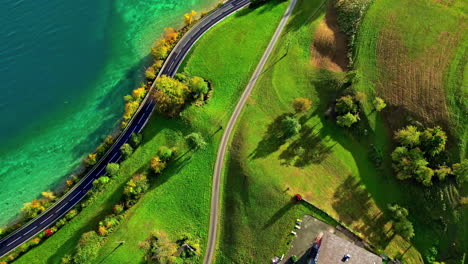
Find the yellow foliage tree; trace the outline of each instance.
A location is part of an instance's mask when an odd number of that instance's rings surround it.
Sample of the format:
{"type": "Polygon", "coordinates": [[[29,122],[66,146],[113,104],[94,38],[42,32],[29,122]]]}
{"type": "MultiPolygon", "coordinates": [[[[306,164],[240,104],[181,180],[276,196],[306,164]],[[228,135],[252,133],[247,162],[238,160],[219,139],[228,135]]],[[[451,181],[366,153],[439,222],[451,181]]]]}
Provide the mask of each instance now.
{"type": "Polygon", "coordinates": [[[195,17],[197,13],[193,10],[191,12],[184,14],[184,22],[186,26],[188,26],[193,23],[194,19],[194,17],[195,17]]]}
{"type": "Polygon", "coordinates": [[[169,116],[173,116],[178,113],[184,104],[186,99],[189,92],[187,85],[177,80],[164,75],[156,80],[156,90],[153,95],[157,103],[158,101],[157,107],[158,111],[165,114],[169,116]]]}
{"type": "Polygon", "coordinates": [[[85,161],[86,163],[87,164],[92,166],[93,165],[97,163],[97,155],[96,153],[92,153],[88,155],[85,161]]]}
{"type": "Polygon", "coordinates": [[[165,169],[166,165],[166,163],[165,162],[161,160],[159,156],[156,156],[151,159],[151,164],[150,162],[151,167],[154,171],[156,173],[160,173],[165,169]]]}
{"type": "Polygon", "coordinates": [[[145,95],[146,93],[146,89],[143,87],[139,87],[141,88],[138,88],[132,91],[132,97],[135,99],[133,100],[138,100],[142,99],[145,95]]]}
{"type": "Polygon", "coordinates": [[[56,199],[56,197],[53,192],[49,190],[50,191],[46,191],[41,193],[43,197],[50,201],[52,201],[56,199]]]}
{"type": "Polygon", "coordinates": [[[99,226],[98,231],[98,233],[102,236],[106,236],[108,234],[108,230],[103,226],[99,226]]]}
{"type": "Polygon", "coordinates": [[[133,102],[128,102],[125,106],[125,112],[123,116],[124,120],[129,120],[132,116],[137,110],[139,106],[139,102],[137,101],[131,101],[133,102]]]}

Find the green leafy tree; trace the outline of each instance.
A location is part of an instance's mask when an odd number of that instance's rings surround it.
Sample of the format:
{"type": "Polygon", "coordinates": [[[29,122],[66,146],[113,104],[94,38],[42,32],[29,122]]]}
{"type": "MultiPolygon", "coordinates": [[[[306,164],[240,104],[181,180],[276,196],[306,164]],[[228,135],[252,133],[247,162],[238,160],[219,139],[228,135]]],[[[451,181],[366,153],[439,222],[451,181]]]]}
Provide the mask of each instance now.
{"type": "Polygon", "coordinates": [[[102,176],[97,179],[93,181],[93,188],[95,188],[95,190],[100,191],[104,188],[104,186],[108,184],[110,180],[110,178],[106,176],[102,176]]]}
{"type": "Polygon", "coordinates": [[[138,134],[132,133],[130,140],[130,145],[135,149],[141,144],[142,140],[142,134],[138,134]]]}
{"type": "Polygon", "coordinates": [[[157,103],[156,106],[159,112],[168,116],[172,117],[179,113],[185,103],[187,96],[189,92],[187,85],[177,80],[164,75],[156,80],[156,89],[153,95],[154,98],[157,103]]]}
{"type": "Polygon", "coordinates": [[[108,163],[108,165],[106,167],[106,171],[109,176],[110,177],[114,177],[118,174],[120,167],[120,165],[116,163],[108,163]]]}
{"type": "MultiPolygon", "coordinates": [[[[406,147],[397,147],[393,152],[391,156],[393,163],[393,168],[397,173],[396,177],[401,180],[412,178],[417,178],[417,171],[422,167],[426,167],[429,163],[424,159],[423,154],[418,148],[410,149],[410,150],[406,147]]],[[[425,173],[423,171],[419,173],[425,173]]],[[[424,179],[423,177],[419,179],[424,179]]]]}
{"type": "Polygon", "coordinates": [[[155,79],[156,77],[156,71],[154,67],[150,66],[145,72],[145,78],[150,81],[155,79]]]}
{"type": "Polygon", "coordinates": [[[95,263],[95,260],[98,255],[101,246],[104,240],[94,231],[90,231],[82,234],[77,246],[74,257],[74,263],[87,264],[95,263]]]}
{"type": "Polygon", "coordinates": [[[382,98],[378,97],[376,97],[373,102],[374,107],[376,111],[380,112],[381,111],[387,106],[385,102],[382,98]]]}
{"type": "Polygon", "coordinates": [[[288,116],[281,121],[281,123],[283,134],[284,137],[289,138],[293,136],[298,134],[302,128],[301,125],[297,119],[293,117],[290,117],[288,116]]]}
{"type": "Polygon", "coordinates": [[[159,40],[152,49],[151,52],[155,59],[158,60],[164,60],[168,55],[169,49],[165,41],[163,40],[159,40]]]}
{"type": "Polygon", "coordinates": [[[445,180],[445,179],[448,175],[452,174],[452,169],[446,166],[442,166],[435,170],[434,169],[434,173],[439,179],[441,181],[445,180]]]}
{"type": "Polygon", "coordinates": [[[312,103],[310,99],[306,98],[297,98],[293,100],[292,106],[296,114],[303,113],[304,113],[310,110],[312,105],[312,103]]]}
{"type": "Polygon", "coordinates": [[[457,163],[452,165],[453,174],[455,175],[457,184],[461,186],[464,183],[468,181],[468,159],[464,159],[461,163],[457,163]]]}
{"type": "Polygon", "coordinates": [[[428,186],[432,185],[432,178],[434,175],[434,171],[430,168],[426,166],[421,166],[415,171],[416,175],[416,178],[418,181],[423,183],[423,185],[428,186]]]}
{"type": "Polygon", "coordinates": [[[405,208],[397,204],[393,204],[395,205],[387,205],[388,209],[391,213],[390,217],[395,221],[400,221],[406,219],[409,214],[408,210],[405,208]]]}
{"type": "Polygon", "coordinates": [[[444,132],[440,126],[435,126],[437,127],[427,129],[420,134],[420,136],[421,148],[427,153],[432,156],[434,156],[438,154],[444,150],[445,148],[446,143],[447,139],[446,133],[444,132]]]}
{"type": "Polygon", "coordinates": [[[122,145],[120,149],[122,154],[123,158],[126,159],[132,154],[134,150],[130,145],[131,144],[126,143],[122,145]]]}
{"type": "Polygon", "coordinates": [[[410,239],[415,236],[413,224],[408,220],[406,219],[403,221],[399,221],[394,223],[394,229],[396,233],[403,237],[407,239],[410,239]]]}
{"type": "Polygon", "coordinates": [[[336,112],[341,115],[343,115],[349,113],[357,113],[357,106],[354,101],[352,96],[348,95],[349,96],[343,96],[338,99],[336,103],[336,112]]]}
{"type": "Polygon", "coordinates": [[[204,139],[202,135],[199,133],[191,133],[185,137],[186,141],[190,148],[195,149],[203,149],[205,148],[207,144],[204,139]]]}
{"type": "Polygon", "coordinates": [[[199,77],[194,77],[192,78],[191,78],[189,86],[191,92],[198,98],[204,99],[204,95],[208,93],[209,87],[208,89],[208,84],[203,78],[199,77]]]}
{"type": "Polygon", "coordinates": [[[339,126],[346,127],[350,127],[358,121],[358,116],[349,112],[348,113],[337,117],[337,123],[339,126]]]}
{"type": "Polygon", "coordinates": [[[411,125],[399,130],[395,133],[395,139],[401,144],[405,146],[411,146],[409,147],[418,146],[420,143],[420,133],[416,127],[411,125]]]}
{"type": "Polygon", "coordinates": [[[163,162],[164,161],[168,161],[172,158],[173,154],[173,150],[165,146],[161,146],[158,150],[157,154],[163,162]]]}

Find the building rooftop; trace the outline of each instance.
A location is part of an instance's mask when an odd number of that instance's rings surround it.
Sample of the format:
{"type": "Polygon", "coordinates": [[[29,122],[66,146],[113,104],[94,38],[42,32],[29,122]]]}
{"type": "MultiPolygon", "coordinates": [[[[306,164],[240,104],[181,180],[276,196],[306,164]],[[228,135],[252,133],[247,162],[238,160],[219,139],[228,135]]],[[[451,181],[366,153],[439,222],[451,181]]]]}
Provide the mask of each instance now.
{"type": "Polygon", "coordinates": [[[329,232],[324,232],[321,242],[320,248],[318,252],[317,258],[317,264],[338,264],[342,263],[351,264],[382,264],[382,258],[358,246],[335,235],[329,232]],[[342,261],[343,257],[347,254],[351,257],[345,262],[342,261]]]}

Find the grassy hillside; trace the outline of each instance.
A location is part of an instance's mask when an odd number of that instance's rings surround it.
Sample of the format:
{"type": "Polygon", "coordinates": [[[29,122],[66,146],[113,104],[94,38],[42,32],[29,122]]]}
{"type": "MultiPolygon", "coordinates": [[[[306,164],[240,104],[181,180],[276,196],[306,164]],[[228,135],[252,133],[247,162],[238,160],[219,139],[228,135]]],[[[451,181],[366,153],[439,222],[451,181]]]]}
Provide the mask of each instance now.
{"type": "Polygon", "coordinates": [[[125,181],[133,174],[147,170],[150,158],[155,155],[158,147],[164,145],[177,147],[180,155],[187,152],[183,137],[193,131],[202,133],[209,144],[206,150],[188,153],[169,166],[163,174],[152,182],[152,186],[148,192],[129,212],[127,219],[109,238],[100,253],[99,263],[135,263],[143,259],[143,251],[138,248],[138,243],[144,240],[153,230],[163,230],[175,240],[185,232],[201,238],[201,246],[205,248],[208,227],[212,172],[219,140],[222,133],[218,128],[227,122],[231,112],[269,41],[288,3],[275,1],[270,5],[253,11],[245,10],[224,21],[211,30],[199,41],[186,61],[183,70],[208,79],[213,85],[214,93],[206,106],[191,106],[182,113],[182,117],[170,120],[154,116],[142,132],[144,141],[138,150],[127,160],[122,163],[120,176],[109,185],[104,193],[78,216],[45,242],[19,259],[16,263],[60,263],[60,259],[63,255],[72,253],[80,236],[84,232],[97,229],[98,222],[106,215],[110,213],[113,206],[120,198],[125,181]],[[113,251],[117,245],[114,241],[126,241],[125,245],[113,251]],[[263,24],[263,27],[255,27],[256,24],[263,24]],[[248,35],[245,28],[250,28],[248,35]]]}
{"type": "MultiPolygon", "coordinates": [[[[361,78],[360,89],[370,95],[376,94],[383,97],[390,105],[385,119],[392,129],[399,128],[408,122],[410,118],[430,125],[439,124],[452,133],[452,148],[457,150],[456,158],[464,157],[467,149],[468,103],[467,54],[468,38],[466,23],[468,5],[466,1],[454,0],[441,1],[417,0],[380,0],[373,3],[367,13],[361,27],[356,45],[356,66],[361,78]]],[[[369,114],[371,109],[369,104],[367,110],[369,114]]],[[[376,118],[372,115],[371,122],[376,118]]]]}
{"type": "Polygon", "coordinates": [[[375,169],[367,157],[370,143],[381,141],[388,145],[387,135],[379,131],[363,139],[356,138],[325,117],[325,112],[338,94],[339,86],[346,74],[341,72],[344,59],[335,57],[332,52],[315,53],[323,51],[323,42],[335,44],[331,49],[339,51],[340,39],[329,39],[334,35],[339,35],[333,13],[325,16],[326,2],[301,0],[298,4],[284,34],[278,44],[251,96],[238,123],[231,145],[230,154],[226,164],[221,235],[216,263],[253,263],[266,262],[274,256],[284,253],[291,220],[303,211],[291,206],[289,198],[297,192],[387,253],[394,256],[404,253],[405,263],[422,263],[422,258],[416,249],[398,236],[393,236],[388,219],[381,210],[388,204],[412,199],[403,188],[408,187],[396,181],[388,171],[375,169]],[[279,132],[278,124],[286,115],[292,115],[291,102],[298,97],[306,97],[312,99],[313,109],[299,119],[302,126],[300,134],[288,140],[281,140],[276,136],[279,132]],[[305,152],[298,154],[297,149],[302,147],[305,152]]]}

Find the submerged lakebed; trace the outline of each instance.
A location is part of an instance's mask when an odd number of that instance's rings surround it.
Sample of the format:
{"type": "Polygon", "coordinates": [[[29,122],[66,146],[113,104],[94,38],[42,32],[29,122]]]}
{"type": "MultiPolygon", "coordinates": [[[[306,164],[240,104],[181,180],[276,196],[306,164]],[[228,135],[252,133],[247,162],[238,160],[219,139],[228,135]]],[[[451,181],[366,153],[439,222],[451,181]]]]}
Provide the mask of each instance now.
{"type": "Polygon", "coordinates": [[[120,0],[36,1],[17,0],[6,3],[0,11],[0,37],[0,80],[2,84],[0,96],[0,113],[3,119],[0,128],[0,227],[15,218],[24,203],[36,198],[44,191],[57,188],[75,170],[80,166],[82,158],[94,149],[105,137],[116,129],[123,111],[123,96],[135,88],[142,80],[151,45],[160,35],[164,27],[181,25],[184,13],[193,9],[197,11],[206,10],[219,2],[214,0],[120,0]]]}

